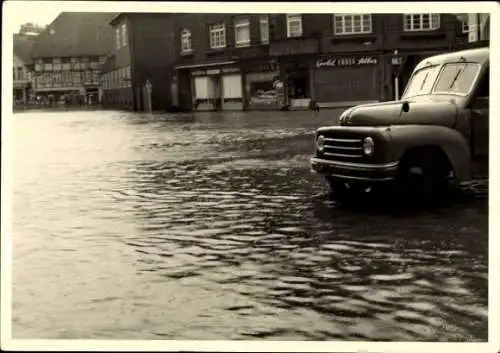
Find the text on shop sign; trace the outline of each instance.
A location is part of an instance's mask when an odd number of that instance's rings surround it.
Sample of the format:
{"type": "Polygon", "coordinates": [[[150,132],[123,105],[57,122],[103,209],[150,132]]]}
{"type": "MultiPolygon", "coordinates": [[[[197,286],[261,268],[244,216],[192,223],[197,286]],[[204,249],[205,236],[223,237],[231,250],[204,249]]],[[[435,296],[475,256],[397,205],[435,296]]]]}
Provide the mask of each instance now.
{"type": "Polygon", "coordinates": [[[378,61],[376,57],[371,57],[365,56],[357,58],[353,57],[329,58],[322,59],[317,61],[316,66],[317,68],[326,67],[352,66],[371,65],[376,65],[378,61]]]}
{"type": "MultiPolygon", "coordinates": [[[[208,69],[206,70],[196,70],[191,72],[191,75],[194,76],[216,75],[217,75],[221,73],[221,69],[208,69]]],[[[240,71],[239,68],[233,68],[224,68],[222,69],[222,73],[235,73],[240,71]]]]}

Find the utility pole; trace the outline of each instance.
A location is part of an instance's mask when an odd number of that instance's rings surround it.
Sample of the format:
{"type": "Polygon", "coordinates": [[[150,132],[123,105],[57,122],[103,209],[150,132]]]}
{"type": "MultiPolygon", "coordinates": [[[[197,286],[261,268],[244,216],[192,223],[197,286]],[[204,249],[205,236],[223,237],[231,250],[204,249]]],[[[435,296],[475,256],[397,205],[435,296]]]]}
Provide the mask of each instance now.
{"type": "Polygon", "coordinates": [[[146,90],[148,106],[149,113],[152,114],[152,85],[148,78],[145,85],[146,90]]]}

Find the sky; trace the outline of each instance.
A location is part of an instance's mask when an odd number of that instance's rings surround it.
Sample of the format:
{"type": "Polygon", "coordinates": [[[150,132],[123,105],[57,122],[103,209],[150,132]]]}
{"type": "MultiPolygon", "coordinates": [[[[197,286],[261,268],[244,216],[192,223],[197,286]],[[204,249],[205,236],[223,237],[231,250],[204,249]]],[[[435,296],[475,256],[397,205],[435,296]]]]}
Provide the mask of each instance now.
{"type": "Polygon", "coordinates": [[[43,25],[49,25],[59,14],[63,6],[52,3],[54,2],[44,1],[39,1],[35,2],[18,0],[12,0],[4,3],[4,7],[7,2],[11,2],[12,9],[11,15],[9,15],[9,27],[15,31],[19,30],[20,26],[28,22],[43,25]]]}

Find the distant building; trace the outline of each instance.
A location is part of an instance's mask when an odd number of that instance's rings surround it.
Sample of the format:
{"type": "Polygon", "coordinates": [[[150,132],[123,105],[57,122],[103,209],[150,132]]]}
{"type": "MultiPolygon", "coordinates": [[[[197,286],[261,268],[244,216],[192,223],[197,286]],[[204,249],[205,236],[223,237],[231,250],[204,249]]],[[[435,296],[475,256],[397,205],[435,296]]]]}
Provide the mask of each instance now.
{"type": "Polygon", "coordinates": [[[469,33],[468,39],[469,43],[481,41],[488,41],[490,38],[490,14],[486,13],[472,13],[468,15],[468,35],[469,33]]]}
{"type": "Polygon", "coordinates": [[[41,33],[47,27],[36,24],[31,23],[27,23],[20,26],[19,34],[30,35],[37,35],[41,33]]]}
{"type": "Polygon", "coordinates": [[[157,110],[165,111],[171,109],[177,97],[177,91],[172,87],[173,77],[173,66],[177,54],[174,49],[174,14],[164,13],[119,13],[108,22],[113,34],[113,39],[109,53],[103,66],[102,86],[104,91],[103,98],[103,107],[140,111],[157,110]],[[150,92],[147,90],[150,85],[150,92]]]}
{"type": "Polygon", "coordinates": [[[27,104],[30,99],[33,64],[31,57],[35,37],[21,34],[14,34],[13,41],[13,96],[14,104],[18,105],[21,104],[27,104]]]}
{"type": "Polygon", "coordinates": [[[80,104],[87,103],[98,103],[101,99],[102,93],[100,81],[101,72],[100,68],[112,46],[114,37],[112,29],[108,24],[109,20],[115,14],[109,13],[65,12],[60,15],[38,35],[33,48],[32,57],[34,65],[33,91],[37,96],[37,101],[52,102],[58,101],[64,97],[67,102],[80,104]]]}

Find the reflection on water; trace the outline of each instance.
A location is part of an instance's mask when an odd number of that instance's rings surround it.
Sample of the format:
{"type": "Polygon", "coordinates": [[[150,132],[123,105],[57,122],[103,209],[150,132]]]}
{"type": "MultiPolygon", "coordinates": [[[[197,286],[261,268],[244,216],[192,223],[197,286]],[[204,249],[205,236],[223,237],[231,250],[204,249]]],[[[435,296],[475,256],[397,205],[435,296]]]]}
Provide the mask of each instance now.
{"type": "Polygon", "coordinates": [[[487,340],[487,201],[458,204],[434,211],[390,212],[340,210],[330,201],[324,181],[309,172],[308,160],[312,146],[312,129],[331,121],[326,110],[317,117],[309,113],[280,113],[138,117],[110,113],[23,114],[15,116],[14,257],[14,338],[69,338],[343,340],[487,340]]]}

